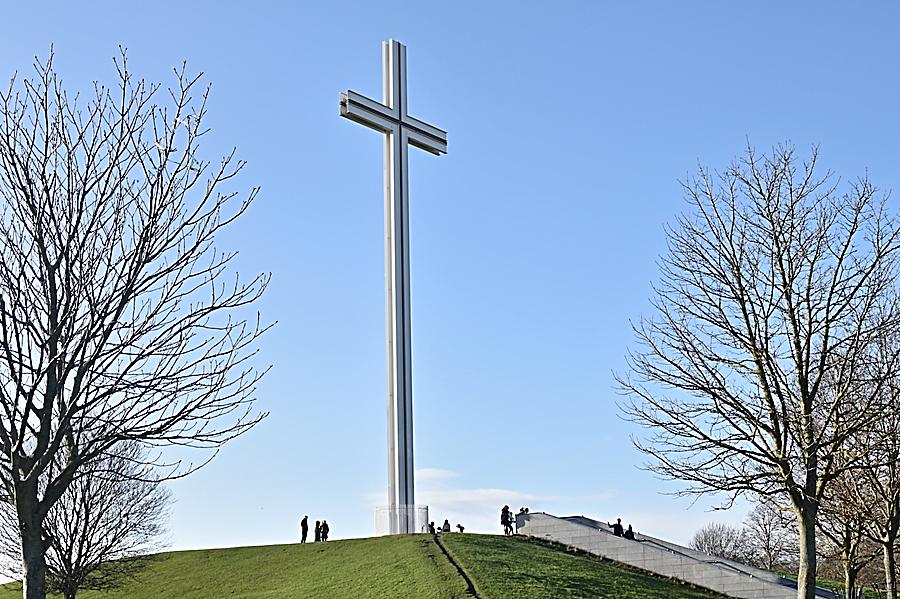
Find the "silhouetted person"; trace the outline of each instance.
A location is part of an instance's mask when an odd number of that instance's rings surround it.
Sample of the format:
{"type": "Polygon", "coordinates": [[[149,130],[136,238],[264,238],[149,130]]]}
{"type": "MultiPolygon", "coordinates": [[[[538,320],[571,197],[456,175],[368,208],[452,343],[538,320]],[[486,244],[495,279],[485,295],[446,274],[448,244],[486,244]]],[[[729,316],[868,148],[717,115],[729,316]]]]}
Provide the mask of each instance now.
{"type": "Polygon", "coordinates": [[[621,518],[618,518],[615,524],[607,524],[612,527],[614,536],[623,537],[623,527],[621,523],[621,518]]]}
{"type": "Polygon", "coordinates": [[[445,521],[442,526],[442,532],[447,533],[451,532],[451,526],[447,518],[445,521]]]}
{"type": "Polygon", "coordinates": [[[503,527],[505,535],[512,535],[511,516],[510,511],[508,505],[504,505],[501,511],[501,524],[503,527]]]}
{"type": "Polygon", "coordinates": [[[624,532],[623,537],[627,539],[634,540],[634,532],[632,528],[632,525],[629,524],[627,530],[624,532]]]}
{"type": "Polygon", "coordinates": [[[464,528],[463,525],[459,524],[456,525],[456,526],[458,529],[459,533],[463,533],[464,532],[464,528]]]}
{"type": "Polygon", "coordinates": [[[308,532],[308,516],[305,515],[302,519],[300,524],[301,532],[301,543],[306,543],[308,532]]]}
{"type": "Polygon", "coordinates": [[[321,525],[319,521],[315,521],[314,538],[314,542],[319,542],[322,540],[321,535],[321,525]]]}
{"type": "Polygon", "coordinates": [[[428,530],[430,534],[436,534],[435,526],[433,521],[428,524],[428,530]]]}
{"type": "Polygon", "coordinates": [[[328,536],[330,529],[329,525],[328,525],[326,520],[323,519],[321,527],[321,540],[324,542],[328,540],[328,536]]]}

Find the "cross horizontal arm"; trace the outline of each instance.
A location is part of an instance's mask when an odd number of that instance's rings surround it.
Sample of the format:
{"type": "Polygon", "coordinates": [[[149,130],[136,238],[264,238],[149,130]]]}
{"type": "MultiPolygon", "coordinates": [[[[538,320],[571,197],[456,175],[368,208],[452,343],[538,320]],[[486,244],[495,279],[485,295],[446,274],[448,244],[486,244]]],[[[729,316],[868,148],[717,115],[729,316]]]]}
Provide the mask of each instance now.
{"type": "Polygon", "coordinates": [[[340,115],[354,121],[385,133],[393,132],[400,124],[390,109],[360,94],[349,90],[340,94],[340,115]]]}
{"type": "Polygon", "coordinates": [[[410,117],[405,117],[403,124],[407,126],[409,144],[435,155],[447,154],[447,134],[443,131],[428,125],[410,117]],[[414,126],[410,121],[417,123],[414,126]]]}
{"type": "Polygon", "coordinates": [[[349,90],[341,93],[340,98],[340,114],[344,117],[384,133],[394,132],[399,127],[404,127],[408,134],[409,143],[415,147],[436,155],[447,154],[447,133],[418,119],[405,115],[398,119],[397,111],[355,92],[349,90]]]}
{"type": "MultiPolygon", "coordinates": [[[[447,133],[440,129],[408,115],[404,115],[403,120],[404,125],[417,129],[426,135],[446,145],[447,139],[447,133]]],[[[444,148],[443,153],[446,153],[446,148],[444,148]]]]}

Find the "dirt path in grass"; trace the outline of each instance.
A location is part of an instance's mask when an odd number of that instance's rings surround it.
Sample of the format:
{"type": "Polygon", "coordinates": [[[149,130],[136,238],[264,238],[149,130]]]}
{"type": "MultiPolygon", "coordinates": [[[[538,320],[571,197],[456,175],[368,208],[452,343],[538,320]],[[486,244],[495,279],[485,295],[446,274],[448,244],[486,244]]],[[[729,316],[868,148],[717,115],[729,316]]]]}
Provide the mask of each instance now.
{"type": "Polygon", "coordinates": [[[434,541],[446,557],[466,583],[468,595],[477,599],[482,599],[475,587],[473,582],[465,572],[460,565],[452,556],[441,542],[439,533],[434,535],[434,541]]]}

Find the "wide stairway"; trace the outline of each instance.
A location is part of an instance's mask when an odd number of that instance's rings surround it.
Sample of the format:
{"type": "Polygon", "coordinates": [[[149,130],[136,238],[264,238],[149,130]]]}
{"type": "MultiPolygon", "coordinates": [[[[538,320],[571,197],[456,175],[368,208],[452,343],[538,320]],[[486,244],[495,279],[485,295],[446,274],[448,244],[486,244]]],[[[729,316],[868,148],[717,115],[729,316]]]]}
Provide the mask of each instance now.
{"type": "MultiPolygon", "coordinates": [[[[518,533],[554,541],[606,558],[664,576],[682,580],[733,597],[749,599],[795,599],[797,595],[797,584],[795,580],[764,570],[712,556],[639,533],[631,540],[614,535],[607,523],[581,516],[559,517],[539,512],[516,515],[518,533]]],[[[816,597],[835,599],[839,596],[830,590],[819,588],[816,597]]]]}

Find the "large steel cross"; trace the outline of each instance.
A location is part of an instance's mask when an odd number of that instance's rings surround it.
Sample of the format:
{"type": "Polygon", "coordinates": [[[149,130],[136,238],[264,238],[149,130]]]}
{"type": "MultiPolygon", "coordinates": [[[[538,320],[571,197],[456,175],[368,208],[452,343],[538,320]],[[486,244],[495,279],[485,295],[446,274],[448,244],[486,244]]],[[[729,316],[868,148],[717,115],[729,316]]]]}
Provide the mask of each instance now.
{"type": "Polygon", "coordinates": [[[384,172],[385,198],[384,202],[388,415],[389,525],[391,534],[418,532],[415,520],[414,481],[410,311],[410,284],[408,194],[408,144],[437,155],[447,152],[446,132],[407,115],[406,46],[394,40],[383,42],[384,104],[348,90],[340,95],[340,115],[384,133],[384,172]]]}

